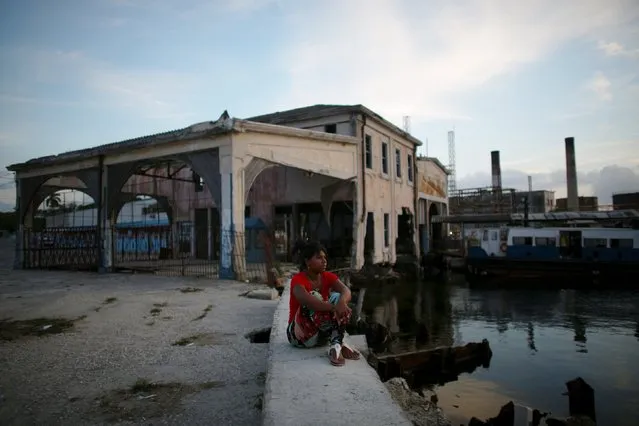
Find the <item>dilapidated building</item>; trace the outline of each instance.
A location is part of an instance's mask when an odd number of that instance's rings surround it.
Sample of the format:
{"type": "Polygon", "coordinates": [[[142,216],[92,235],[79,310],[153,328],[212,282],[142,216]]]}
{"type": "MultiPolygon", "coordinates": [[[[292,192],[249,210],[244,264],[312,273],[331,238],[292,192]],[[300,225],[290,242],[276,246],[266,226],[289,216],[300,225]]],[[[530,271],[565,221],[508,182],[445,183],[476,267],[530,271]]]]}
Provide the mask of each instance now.
{"type": "Polygon", "coordinates": [[[327,245],[330,256],[348,258],[353,267],[361,267],[366,256],[373,262],[395,262],[398,252],[417,253],[419,244],[414,217],[421,193],[436,206],[444,206],[446,197],[418,189],[417,139],[363,106],[317,105],[244,119],[231,118],[226,112],[216,121],[200,123],[181,129],[100,146],[31,160],[7,167],[16,173],[17,203],[20,221],[16,250],[16,267],[89,267],[107,271],[151,263],[160,269],[172,264],[184,275],[197,265],[206,264],[195,274],[247,279],[247,264],[264,262],[265,258],[253,255],[256,248],[281,261],[289,261],[292,245],[300,238],[315,238],[327,245]],[[94,200],[97,217],[94,225],[73,228],[39,229],[34,223],[34,215],[42,201],[53,193],[64,188],[85,192],[94,200]],[[141,195],[155,198],[156,204],[145,208],[163,213],[169,221],[141,227],[128,227],[118,218],[124,205],[137,199],[141,195]],[[270,235],[268,245],[263,235],[270,235]]]}

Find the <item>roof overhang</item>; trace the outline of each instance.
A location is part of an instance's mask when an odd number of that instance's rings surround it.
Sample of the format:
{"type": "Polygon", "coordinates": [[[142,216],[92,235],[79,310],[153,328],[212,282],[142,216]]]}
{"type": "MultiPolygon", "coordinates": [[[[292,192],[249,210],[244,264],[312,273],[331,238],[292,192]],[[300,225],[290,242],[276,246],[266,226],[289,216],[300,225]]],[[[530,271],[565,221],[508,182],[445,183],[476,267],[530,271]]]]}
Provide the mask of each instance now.
{"type": "Polygon", "coordinates": [[[86,163],[90,167],[94,167],[98,158],[125,153],[144,148],[161,147],[179,142],[206,139],[213,139],[219,136],[231,133],[245,132],[260,133],[288,137],[301,137],[318,141],[348,144],[358,144],[358,140],[354,137],[270,124],[261,123],[229,117],[226,111],[218,120],[199,123],[180,129],[103,145],[95,147],[32,159],[26,162],[9,165],[6,170],[17,172],[25,172],[45,167],[56,166],[80,162],[86,163]]]}

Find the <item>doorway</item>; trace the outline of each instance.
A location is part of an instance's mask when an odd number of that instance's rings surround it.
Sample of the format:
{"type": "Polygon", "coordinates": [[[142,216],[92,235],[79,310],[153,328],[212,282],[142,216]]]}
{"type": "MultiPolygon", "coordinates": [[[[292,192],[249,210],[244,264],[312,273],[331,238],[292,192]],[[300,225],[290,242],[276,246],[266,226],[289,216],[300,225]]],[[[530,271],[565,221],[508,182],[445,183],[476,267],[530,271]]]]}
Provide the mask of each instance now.
{"type": "Polygon", "coordinates": [[[577,259],[582,257],[582,231],[560,231],[560,256],[567,258],[573,258],[577,259]]]}

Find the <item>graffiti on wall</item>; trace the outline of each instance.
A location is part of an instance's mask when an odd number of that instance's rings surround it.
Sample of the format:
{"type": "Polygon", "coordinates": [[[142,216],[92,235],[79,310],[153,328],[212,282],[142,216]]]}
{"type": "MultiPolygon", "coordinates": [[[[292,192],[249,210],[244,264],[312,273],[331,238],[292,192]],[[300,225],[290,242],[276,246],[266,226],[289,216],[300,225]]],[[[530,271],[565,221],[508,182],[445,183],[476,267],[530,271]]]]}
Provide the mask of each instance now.
{"type": "Polygon", "coordinates": [[[116,253],[129,255],[134,254],[159,255],[161,248],[170,248],[171,234],[171,227],[165,227],[142,228],[124,229],[116,229],[115,243],[116,249],[116,253]]]}

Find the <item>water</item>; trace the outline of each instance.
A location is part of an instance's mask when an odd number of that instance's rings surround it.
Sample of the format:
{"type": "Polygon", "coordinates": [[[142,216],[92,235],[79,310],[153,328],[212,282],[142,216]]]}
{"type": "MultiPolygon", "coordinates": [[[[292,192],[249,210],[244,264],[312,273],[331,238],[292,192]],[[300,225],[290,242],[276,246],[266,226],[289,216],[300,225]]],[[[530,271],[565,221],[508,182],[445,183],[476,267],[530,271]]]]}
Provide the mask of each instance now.
{"type": "Polygon", "coordinates": [[[469,289],[465,283],[452,279],[450,283],[403,284],[393,287],[367,289],[363,310],[364,315],[390,328],[398,337],[389,350],[395,353],[445,345],[459,345],[487,338],[494,353],[489,368],[478,368],[474,373],[461,375],[458,380],[436,388],[439,404],[454,424],[466,424],[472,415],[482,419],[497,415],[501,406],[511,400],[518,404],[550,412],[557,416],[568,416],[568,397],[561,394],[566,391],[565,382],[580,376],[594,388],[598,424],[613,426],[636,426],[639,422],[639,318],[639,292],[555,290],[485,290],[469,289]],[[428,342],[416,337],[418,320],[424,324],[430,335],[428,342]]]}

